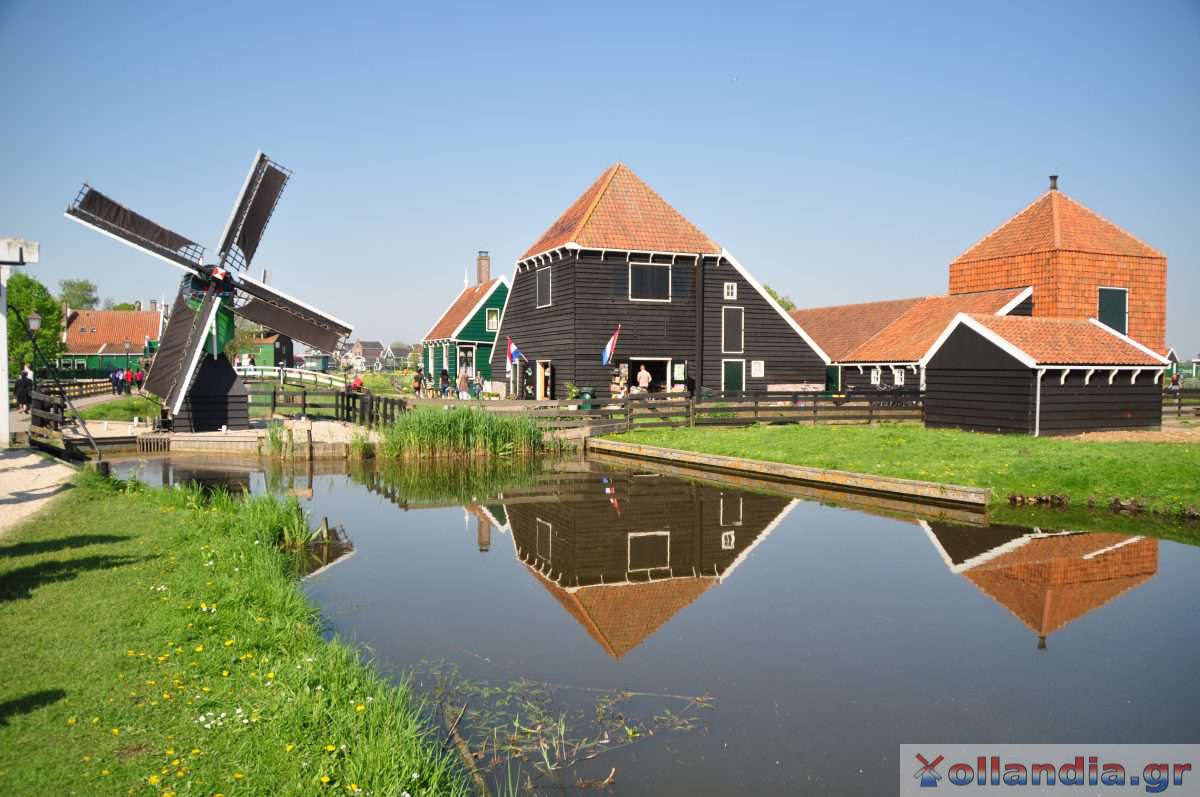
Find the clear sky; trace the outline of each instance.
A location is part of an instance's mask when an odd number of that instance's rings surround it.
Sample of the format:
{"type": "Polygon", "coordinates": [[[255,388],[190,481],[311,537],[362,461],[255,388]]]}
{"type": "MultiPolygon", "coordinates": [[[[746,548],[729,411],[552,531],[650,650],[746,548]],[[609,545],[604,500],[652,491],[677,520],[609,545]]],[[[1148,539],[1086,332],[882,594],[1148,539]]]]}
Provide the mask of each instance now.
{"type": "Polygon", "coordinates": [[[494,270],[511,274],[513,261],[608,164],[622,160],[758,276],[807,307],[946,291],[948,261],[1045,191],[1048,173],[1061,174],[1060,189],[1169,255],[1168,343],[1190,356],[1200,350],[1200,8],[1196,2],[983,3],[496,3],[65,3],[0,1],[0,94],[2,98],[0,232],[41,241],[44,261],[33,272],[54,288],[62,277],[88,276],[115,301],[174,296],[180,272],[65,219],[61,213],[84,179],[122,203],[212,248],[257,148],[295,171],[254,264],[271,268],[273,283],[354,323],[363,338],[419,340],[456,294],[478,248],[492,251],[494,270]]]}

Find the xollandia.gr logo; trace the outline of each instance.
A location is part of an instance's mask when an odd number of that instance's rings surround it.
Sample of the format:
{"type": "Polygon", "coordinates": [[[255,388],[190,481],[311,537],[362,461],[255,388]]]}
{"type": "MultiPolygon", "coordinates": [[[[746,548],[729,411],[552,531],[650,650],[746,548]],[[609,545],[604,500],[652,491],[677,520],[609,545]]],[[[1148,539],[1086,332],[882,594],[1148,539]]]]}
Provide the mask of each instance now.
{"type": "Polygon", "coordinates": [[[926,745],[901,745],[899,794],[930,794],[929,790],[962,787],[994,787],[1000,790],[1027,788],[1038,794],[1095,794],[1118,793],[1132,789],[1142,793],[1158,794],[1168,791],[1180,795],[1200,795],[1200,774],[1193,767],[1200,767],[1200,745],[989,745],[930,744],[926,745]]]}

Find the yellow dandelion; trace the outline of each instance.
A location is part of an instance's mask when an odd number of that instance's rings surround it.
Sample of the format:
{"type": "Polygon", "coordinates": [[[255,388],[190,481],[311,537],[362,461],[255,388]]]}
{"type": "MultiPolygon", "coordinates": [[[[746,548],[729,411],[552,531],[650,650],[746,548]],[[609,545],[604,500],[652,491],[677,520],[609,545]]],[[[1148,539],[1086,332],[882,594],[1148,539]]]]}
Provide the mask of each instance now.
{"type": "Polygon", "coordinates": [[[174,767],[178,767],[181,763],[181,759],[175,758],[177,759],[173,759],[170,763],[170,766],[174,767]]]}
{"type": "Polygon", "coordinates": [[[167,756],[174,756],[175,754],[175,749],[173,748],[168,748],[164,751],[167,756]]]}
{"type": "Polygon", "coordinates": [[[228,670],[223,670],[222,672],[222,676],[224,677],[228,677],[230,675],[230,671],[228,670]]]}
{"type": "Polygon", "coordinates": [[[120,732],[119,728],[113,727],[110,732],[112,736],[117,736],[121,733],[120,732]]]}
{"type": "Polygon", "coordinates": [[[111,772],[107,769],[102,769],[100,774],[102,775],[100,776],[109,776],[111,772]]]}
{"type": "Polygon", "coordinates": [[[321,775],[320,780],[322,784],[327,784],[329,783],[331,779],[326,775],[321,775]]]}
{"type": "Polygon", "coordinates": [[[285,749],[286,752],[291,752],[295,749],[295,744],[293,743],[287,743],[285,749]]]}
{"type": "Polygon", "coordinates": [[[151,775],[147,778],[147,782],[151,785],[156,785],[159,783],[160,779],[158,775],[151,775]]]}
{"type": "Polygon", "coordinates": [[[73,716],[67,719],[67,725],[71,727],[75,726],[77,722],[77,717],[73,716]]]}
{"type": "Polygon", "coordinates": [[[199,653],[204,651],[204,647],[201,643],[201,645],[197,645],[194,649],[194,653],[195,652],[199,653]]]}
{"type": "Polygon", "coordinates": [[[324,749],[328,752],[332,752],[336,750],[337,749],[335,745],[331,744],[327,744],[324,749]]]}
{"type": "Polygon", "coordinates": [[[361,703],[360,703],[356,705],[355,710],[360,713],[365,711],[365,705],[361,703]]]}
{"type": "Polygon", "coordinates": [[[235,772],[232,777],[236,780],[240,780],[243,779],[244,775],[243,774],[239,772],[235,772]]]}
{"type": "Polygon", "coordinates": [[[235,644],[235,640],[233,639],[229,639],[224,642],[225,647],[230,647],[234,645],[235,644]]]}
{"type": "Polygon", "coordinates": [[[201,749],[199,748],[192,748],[190,752],[191,752],[192,755],[198,755],[202,753],[201,749]]]}

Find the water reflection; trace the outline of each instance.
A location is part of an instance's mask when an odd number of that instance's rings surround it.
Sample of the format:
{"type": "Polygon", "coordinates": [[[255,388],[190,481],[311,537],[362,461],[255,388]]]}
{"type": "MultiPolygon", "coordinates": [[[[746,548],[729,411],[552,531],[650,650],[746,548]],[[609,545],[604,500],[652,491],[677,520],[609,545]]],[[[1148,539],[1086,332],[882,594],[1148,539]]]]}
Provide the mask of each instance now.
{"type": "Polygon", "coordinates": [[[963,576],[987,596],[1008,610],[1037,636],[1039,649],[1045,650],[1048,636],[1152,579],[1158,571],[1158,543],[1157,539],[1108,533],[1054,532],[1011,526],[971,527],[921,522],[950,571],[963,576]]]}

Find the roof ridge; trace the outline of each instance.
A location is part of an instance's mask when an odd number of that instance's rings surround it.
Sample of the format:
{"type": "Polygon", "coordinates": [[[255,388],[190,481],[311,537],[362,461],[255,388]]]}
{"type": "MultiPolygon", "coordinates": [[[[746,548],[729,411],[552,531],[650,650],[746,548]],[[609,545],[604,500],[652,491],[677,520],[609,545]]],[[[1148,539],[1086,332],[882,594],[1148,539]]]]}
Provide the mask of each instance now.
{"type": "Polygon", "coordinates": [[[1051,195],[1051,214],[1053,233],[1054,249],[1062,249],[1061,234],[1061,227],[1059,218],[1058,203],[1058,197],[1059,193],[1057,189],[1053,189],[1049,192],[1051,195]]]}
{"type": "Polygon", "coordinates": [[[620,161],[609,167],[608,172],[603,185],[597,193],[589,207],[573,230],[571,240],[573,241],[577,239],[582,231],[586,226],[603,198],[606,194],[616,175],[622,168],[627,168],[620,161]]]}
{"type": "Polygon", "coordinates": [[[868,305],[911,301],[914,302],[920,302],[935,297],[927,295],[912,297],[905,297],[894,299],[885,299],[825,306],[814,307],[794,308],[787,312],[792,313],[813,312],[858,307],[868,305]]]}

